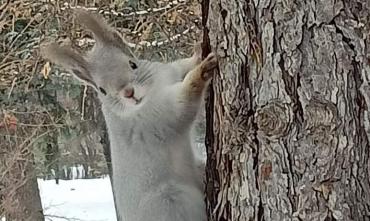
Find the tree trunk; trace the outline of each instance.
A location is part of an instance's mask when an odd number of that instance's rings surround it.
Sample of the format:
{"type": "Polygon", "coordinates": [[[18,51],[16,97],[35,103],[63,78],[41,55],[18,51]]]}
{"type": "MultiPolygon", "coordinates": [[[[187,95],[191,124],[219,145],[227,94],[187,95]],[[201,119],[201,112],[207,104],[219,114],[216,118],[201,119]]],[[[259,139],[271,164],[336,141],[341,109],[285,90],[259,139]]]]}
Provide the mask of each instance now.
{"type": "Polygon", "coordinates": [[[0,184],[3,185],[4,190],[0,190],[1,199],[0,206],[0,221],[3,216],[6,218],[6,221],[44,221],[44,216],[41,203],[38,186],[37,179],[33,173],[34,169],[31,164],[25,163],[29,165],[27,165],[23,162],[19,162],[16,166],[25,166],[22,171],[12,170],[13,174],[8,176],[6,179],[0,181],[0,184]],[[18,173],[23,171],[23,174],[18,173]],[[25,174],[28,177],[24,177],[25,174]],[[11,183],[7,181],[12,181],[11,183]]]}
{"type": "Polygon", "coordinates": [[[207,101],[207,133],[206,138],[207,154],[206,189],[209,220],[307,220],[311,221],[350,220],[370,220],[370,200],[369,119],[370,89],[369,85],[370,67],[368,60],[370,53],[370,8],[368,0],[322,1],[309,0],[305,1],[280,0],[253,1],[203,0],[204,52],[215,51],[219,57],[219,69],[213,81],[207,101]]]}
{"type": "MultiPolygon", "coordinates": [[[[44,221],[44,217],[38,185],[36,175],[32,173],[34,173],[34,169],[32,164],[29,162],[25,169],[25,171],[29,178],[24,180],[24,185],[20,186],[15,195],[13,199],[16,203],[16,207],[12,210],[8,211],[9,212],[7,221],[44,221]]],[[[29,160],[33,161],[33,157],[34,156],[30,155],[29,160]]]]}
{"type": "MultiPolygon", "coordinates": [[[[34,156],[32,152],[32,144],[34,136],[27,137],[27,134],[21,129],[16,129],[16,123],[12,126],[7,125],[6,120],[3,121],[2,115],[0,112],[0,124],[3,123],[4,127],[0,127],[0,220],[5,217],[7,221],[44,221],[44,216],[38,186],[34,161],[34,156]]],[[[34,132],[34,135],[38,132],[34,132]]]]}

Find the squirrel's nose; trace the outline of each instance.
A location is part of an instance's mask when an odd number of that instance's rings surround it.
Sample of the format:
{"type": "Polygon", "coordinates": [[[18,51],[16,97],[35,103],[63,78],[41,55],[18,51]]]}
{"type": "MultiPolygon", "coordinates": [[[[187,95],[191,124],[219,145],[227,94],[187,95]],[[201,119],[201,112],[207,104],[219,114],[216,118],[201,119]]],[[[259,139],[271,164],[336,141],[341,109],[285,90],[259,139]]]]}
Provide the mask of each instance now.
{"type": "Polygon", "coordinates": [[[127,98],[132,98],[134,95],[134,88],[131,86],[126,86],[123,90],[123,96],[127,98]]]}

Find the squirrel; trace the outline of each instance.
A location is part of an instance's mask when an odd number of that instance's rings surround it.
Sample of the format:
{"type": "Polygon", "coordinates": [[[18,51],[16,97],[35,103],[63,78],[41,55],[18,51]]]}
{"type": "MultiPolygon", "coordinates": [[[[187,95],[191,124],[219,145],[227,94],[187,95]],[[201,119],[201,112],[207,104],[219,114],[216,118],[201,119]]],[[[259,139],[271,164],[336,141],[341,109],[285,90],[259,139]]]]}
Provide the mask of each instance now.
{"type": "Polygon", "coordinates": [[[99,15],[91,13],[82,9],[75,9],[74,13],[77,21],[93,34],[95,41],[93,48],[85,54],[78,53],[68,46],[61,46],[55,43],[41,45],[41,53],[43,57],[69,71],[73,76],[92,87],[97,91],[107,125],[111,148],[113,175],[113,189],[117,211],[120,219],[128,221],[206,221],[206,216],[203,189],[202,166],[197,165],[190,137],[190,132],[201,105],[205,90],[209,83],[217,66],[217,59],[215,53],[210,53],[206,58],[202,60],[200,43],[195,47],[194,54],[190,57],[166,63],[140,60],[133,54],[124,38],[99,15]]]}

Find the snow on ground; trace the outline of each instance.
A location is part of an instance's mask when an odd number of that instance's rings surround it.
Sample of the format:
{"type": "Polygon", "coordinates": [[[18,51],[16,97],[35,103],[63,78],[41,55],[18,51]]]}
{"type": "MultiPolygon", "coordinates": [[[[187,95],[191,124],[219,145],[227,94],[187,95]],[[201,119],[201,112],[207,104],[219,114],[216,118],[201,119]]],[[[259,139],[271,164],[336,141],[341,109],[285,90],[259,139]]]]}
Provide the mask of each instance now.
{"type": "Polygon", "coordinates": [[[42,203],[45,215],[50,215],[45,218],[46,221],[66,221],[68,219],[72,221],[116,221],[115,210],[110,180],[107,176],[106,178],[96,179],[61,180],[58,186],[55,182],[55,180],[45,180],[39,179],[38,181],[42,203]]]}

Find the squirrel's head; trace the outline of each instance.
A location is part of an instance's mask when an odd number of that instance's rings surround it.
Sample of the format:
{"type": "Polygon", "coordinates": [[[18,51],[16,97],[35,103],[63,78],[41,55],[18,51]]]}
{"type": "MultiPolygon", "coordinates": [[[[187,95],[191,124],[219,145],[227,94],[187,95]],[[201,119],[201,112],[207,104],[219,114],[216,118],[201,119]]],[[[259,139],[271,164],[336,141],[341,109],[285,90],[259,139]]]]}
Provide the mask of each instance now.
{"type": "Polygon", "coordinates": [[[103,101],[108,101],[116,104],[128,110],[134,110],[140,103],[144,94],[143,86],[145,82],[143,77],[137,75],[139,67],[139,61],[131,51],[129,46],[117,31],[107,24],[103,18],[97,14],[93,14],[81,9],[75,9],[74,13],[76,20],[88,30],[92,32],[95,41],[95,45],[91,50],[85,54],[81,54],[75,51],[69,46],[61,46],[55,43],[41,46],[41,53],[43,57],[57,64],[71,72],[75,77],[93,87],[99,94],[103,101]]]}

